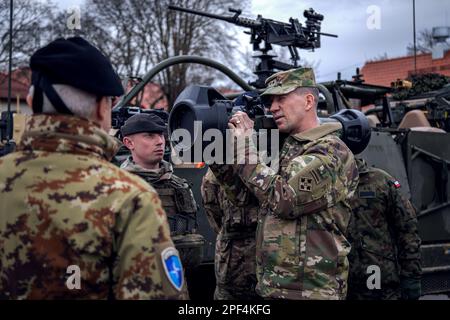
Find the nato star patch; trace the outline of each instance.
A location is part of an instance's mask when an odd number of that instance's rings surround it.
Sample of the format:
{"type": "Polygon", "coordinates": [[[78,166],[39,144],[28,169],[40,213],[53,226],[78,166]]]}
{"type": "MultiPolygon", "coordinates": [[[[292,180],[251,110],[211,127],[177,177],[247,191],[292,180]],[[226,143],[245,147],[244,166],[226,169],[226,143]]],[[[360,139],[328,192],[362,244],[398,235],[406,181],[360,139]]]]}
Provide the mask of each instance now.
{"type": "Polygon", "coordinates": [[[181,291],[184,281],[182,266],[179,256],[178,252],[174,247],[170,247],[162,250],[161,256],[165,272],[167,277],[176,290],[181,291]]]}

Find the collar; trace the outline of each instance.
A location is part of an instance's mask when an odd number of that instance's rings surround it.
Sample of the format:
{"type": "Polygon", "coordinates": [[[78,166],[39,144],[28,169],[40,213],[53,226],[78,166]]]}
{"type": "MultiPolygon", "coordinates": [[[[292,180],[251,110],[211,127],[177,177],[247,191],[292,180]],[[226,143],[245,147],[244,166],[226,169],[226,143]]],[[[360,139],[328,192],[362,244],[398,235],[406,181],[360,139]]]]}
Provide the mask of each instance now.
{"type": "Polygon", "coordinates": [[[170,179],[173,173],[173,169],[172,165],[168,161],[162,160],[160,164],[160,168],[156,169],[147,169],[135,163],[131,155],[121,164],[120,168],[139,175],[157,179],[160,180],[170,179]]]}
{"type": "Polygon", "coordinates": [[[342,125],[339,123],[325,123],[313,128],[291,136],[296,140],[301,141],[314,141],[327,135],[334,132],[338,131],[342,129],[342,125]]]}
{"type": "Polygon", "coordinates": [[[29,118],[26,123],[25,130],[18,148],[20,150],[39,151],[69,153],[85,155],[91,155],[110,160],[118,150],[120,143],[116,138],[110,136],[95,123],[86,119],[75,116],[56,114],[37,114],[29,118]]]}

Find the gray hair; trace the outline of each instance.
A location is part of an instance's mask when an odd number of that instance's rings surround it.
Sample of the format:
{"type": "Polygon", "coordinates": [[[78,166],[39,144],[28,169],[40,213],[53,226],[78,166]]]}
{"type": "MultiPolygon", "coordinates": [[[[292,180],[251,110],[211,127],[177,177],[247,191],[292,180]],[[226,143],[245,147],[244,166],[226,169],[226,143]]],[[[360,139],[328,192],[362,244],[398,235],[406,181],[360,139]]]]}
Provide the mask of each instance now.
{"type": "Polygon", "coordinates": [[[312,94],[314,97],[315,101],[315,105],[316,107],[319,101],[319,91],[317,88],[313,87],[299,87],[294,91],[299,95],[312,94]]]}
{"type": "MultiPolygon", "coordinates": [[[[88,119],[92,117],[96,107],[97,97],[92,94],[79,89],[68,85],[58,84],[54,84],[53,87],[56,92],[67,107],[74,115],[88,119]]],[[[53,106],[49,100],[44,93],[43,96],[43,105],[42,112],[44,113],[57,114],[58,112],[53,106]]],[[[32,85],[29,90],[29,95],[34,98],[34,86],[32,85]]]]}

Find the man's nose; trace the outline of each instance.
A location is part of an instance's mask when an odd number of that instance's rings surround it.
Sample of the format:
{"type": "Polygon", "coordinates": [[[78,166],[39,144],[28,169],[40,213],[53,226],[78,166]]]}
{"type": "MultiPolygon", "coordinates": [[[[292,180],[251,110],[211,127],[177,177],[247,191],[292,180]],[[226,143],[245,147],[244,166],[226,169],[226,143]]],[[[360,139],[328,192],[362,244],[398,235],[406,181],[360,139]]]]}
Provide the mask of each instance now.
{"type": "Polygon", "coordinates": [[[164,144],[165,140],[164,142],[164,137],[165,136],[161,135],[159,136],[158,137],[157,144],[159,145],[164,144]]]}
{"type": "Polygon", "coordinates": [[[278,102],[274,99],[272,102],[269,111],[270,109],[270,112],[274,113],[279,110],[279,106],[278,102]]]}

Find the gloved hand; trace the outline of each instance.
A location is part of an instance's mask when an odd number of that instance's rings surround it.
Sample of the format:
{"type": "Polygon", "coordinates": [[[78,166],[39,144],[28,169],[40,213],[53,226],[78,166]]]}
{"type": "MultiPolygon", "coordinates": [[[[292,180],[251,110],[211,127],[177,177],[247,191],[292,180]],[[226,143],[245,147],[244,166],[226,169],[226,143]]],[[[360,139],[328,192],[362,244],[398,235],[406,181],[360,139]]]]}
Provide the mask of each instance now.
{"type": "Polygon", "coordinates": [[[408,278],[402,278],[400,283],[401,289],[401,298],[404,300],[418,300],[421,295],[421,281],[420,279],[408,278]]]}

